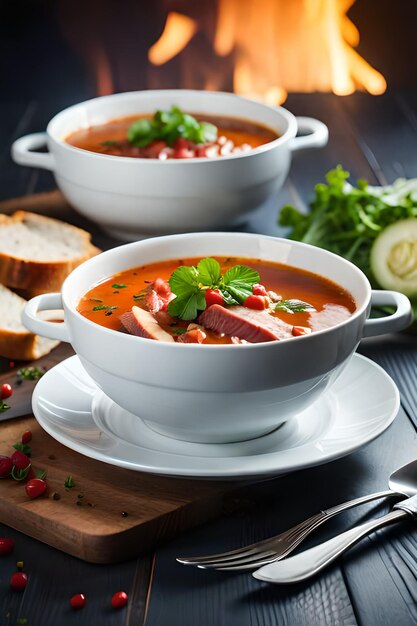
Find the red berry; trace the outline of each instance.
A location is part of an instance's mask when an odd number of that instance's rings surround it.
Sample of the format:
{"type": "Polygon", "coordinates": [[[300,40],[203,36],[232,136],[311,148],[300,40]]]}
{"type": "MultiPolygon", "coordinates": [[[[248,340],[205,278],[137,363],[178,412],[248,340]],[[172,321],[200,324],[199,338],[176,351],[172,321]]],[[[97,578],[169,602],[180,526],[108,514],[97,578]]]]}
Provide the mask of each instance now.
{"type": "Polygon", "coordinates": [[[12,455],[10,458],[12,463],[15,467],[17,469],[22,470],[27,468],[31,463],[31,461],[29,457],[17,449],[12,455]]]}
{"type": "Polygon", "coordinates": [[[10,476],[12,469],[13,465],[12,461],[9,457],[5,456],[0,456],[0,478],[4,478],[10,476]]]}
{"type": "Polygon", "coordinates": [[[252,288],[252,291],[253,295],[257,295],[266,296],[267,294],[266,288],[261,284],[254,284],[252,288]]]}
{"type": "Polygon", "coordinates": [[[26,444],[30,442],[32,439],[32,433],[29,429],[22,434],[21,440],[22,444],[26,444]]]}
{"type": "Polygon", "coordinates": [[[208,307],[215,304],[222,305],[223,307],[224,303],[224,299],[221,293],[218,289],[207,289],[205,293],[206,306],[208,307]]]}
{"type": "Polygon", "coordinates": [[[244,302],[245,307],[257,310],[263,310],[267,308],[269,303],[267,297],[260,295],[249,295],[244,302]]]}
{"type": "Polygon", "coordinates": [[[25,490],[28,496],[32,499],[37,498],[44,494],[47,488],[47,484],[45,480],[38,478],[32,478],[27,482],[25,486],[25,490]]]}
{"type": "Polygon", "coordinates": [[[3,383],[0,389],[0,398],[2,399],[6,399],[10,397],[13,393],[13,390],[10,384],[6,383],[4,385],[3,383]]]}
{"type": "Polygon", "coordinates": [[[13,539],[5,537],[0,537],[0,554],[1,556],[5,556],[9,554],[13,551],[14,547],[15,544],[13,539]]]}
{"type": "Polygon", "coordinates": [[[125,606],[127,604],[128,600],[128,595],[123,591],[119,591],[113,595],[111,602],[113,608],[121,608],[125,606]]]}
{"type": "Polygon", "coordinates": [[[84,607],[86,603],[86,598],[84,594],[77,594],[73,596],[72,596],[70,600],[70,604],[72,608],[76,609],[80,609],[84,607]]]}
{"type": "Polygon", "coordinates": [[[27,574],[21,571],[20,571],[13,573],[10,579],[10,584],[11,588],[15,591],[22,591],[26,588],[28,580],[28,578],[27,574]]]}

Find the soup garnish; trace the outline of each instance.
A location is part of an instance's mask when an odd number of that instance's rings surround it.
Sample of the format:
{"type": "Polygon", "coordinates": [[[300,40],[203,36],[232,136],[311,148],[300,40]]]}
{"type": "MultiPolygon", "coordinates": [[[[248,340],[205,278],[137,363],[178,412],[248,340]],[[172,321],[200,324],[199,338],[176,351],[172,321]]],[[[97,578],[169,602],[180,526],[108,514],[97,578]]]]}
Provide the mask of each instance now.
{"type": "Polygon", "coordinates": [[[170,159],[199,158],[212,158],[245,152],[276,139],[279,135],[270,129],[254,122],[232,118],[185,113],[178,106],[173,106],[168,110],[157,110],[152,117],[148,115],[137,115],[111,120],[104,124],[78,130],[66,137],[66,142],[78,148],[108,155],[165,160],[170,159]]]}
{"type": "Polygon", "coordinates": [[[210,258],[163,261],[124,271],[93,287],[79,302],[78,311],[87,318],[108,328],[155,340],[182,343],[225,344],[254,343],[298,337],[339,323],[348,318],[355,309],[354,299],[345,289],[327,279],[310,272],[278,263],[253,259],[218,257],[210,258]]]}

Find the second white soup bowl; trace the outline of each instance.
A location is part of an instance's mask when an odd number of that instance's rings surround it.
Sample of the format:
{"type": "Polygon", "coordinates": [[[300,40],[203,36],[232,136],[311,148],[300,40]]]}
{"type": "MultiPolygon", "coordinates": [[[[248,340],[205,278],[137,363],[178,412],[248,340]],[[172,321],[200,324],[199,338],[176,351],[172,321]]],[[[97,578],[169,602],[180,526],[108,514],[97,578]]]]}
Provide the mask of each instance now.
{"type": "Polygon", "coordinates": [[[395,292],[372,291],[366,276],[351,263],[329,252],[301,243],[264,236],[240,233],[196,233],[155,238],[125,245],[108,251],[87,261],[72,272],[63,285],[62,293],[40,295],[29,301],[23,315],[24,324],[35,333],[71,343],[85,369],[100,389],[116,403],[143,420],[153,429],[170,437],[197,442],[227,442],[247,440],[268,433],[315,401],[335,379],[349,360],[362,337],[377,335],[403,329],[411,322],[411,308],[407,297],[395,292]],[[207,256],[231,256],[261,259],[283,263],[319,274],[339,284],[350,292],[356,303],[356,311],[344,322],[311,335],[257,344],[227,345],[171,344],[133,336],[105,328],[87,319],[77,312],[77,306],[82,296],[96,284],[118,272],[137,266],[168,259],[207,256]],[[60,324],[40,320],[37,311],[64,308],[65,322],[60,324]],[[396,313],[385,318],[368,319],[371,303],[396,307],[396,313]]]}

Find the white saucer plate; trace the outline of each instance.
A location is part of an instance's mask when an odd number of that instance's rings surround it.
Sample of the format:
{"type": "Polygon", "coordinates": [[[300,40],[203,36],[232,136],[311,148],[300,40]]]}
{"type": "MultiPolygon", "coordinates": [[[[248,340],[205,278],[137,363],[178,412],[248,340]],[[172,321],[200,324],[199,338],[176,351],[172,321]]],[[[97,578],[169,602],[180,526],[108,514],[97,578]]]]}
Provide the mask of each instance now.
{"type": "Polygon", "coordinates": [[[391,424],[399,410],[399,392],[394,382],[381,367],[361,355],[355,354],[333,386],[313,405],[270,434],[250,441],[225,444],[200,444],[175,440],[154,432],[142,420],[121,408],[101,392],[83,368],[77,356],[71,357],[52,368],[41,378],[34,391],[32,404],[35,417],[44,430],[64,445],[80,453],[103,462],[134,470],[163,475],[216,480],[233,480],[274,476],[322,464],[344,456],[358,449],[378,436],[391,424]]]}

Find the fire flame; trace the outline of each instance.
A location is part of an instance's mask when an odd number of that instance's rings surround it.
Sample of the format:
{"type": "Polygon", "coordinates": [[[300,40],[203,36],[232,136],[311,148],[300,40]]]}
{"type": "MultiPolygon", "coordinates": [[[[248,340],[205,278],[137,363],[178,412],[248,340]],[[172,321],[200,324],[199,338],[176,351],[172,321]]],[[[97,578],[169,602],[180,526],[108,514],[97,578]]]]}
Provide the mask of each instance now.
{"type": "MultiPolygon", "coordinates": [[[[386,90],[386,82],[383,76],[366,61],[355,49],[359,42],[359,31],[346,14],[356,0],[219,0],[216,29],[212,45],[217,57],[234,57],[233,89],[236,93],[264,101],[271,104],[278,104],[284,101],[288,91],[304,92],[319,91],[347,95],[359,88],[377,96],[386,90]]],[[[162,35],[149,51],[148,57],[153,65],[162,65],[184,50],[199,30],[203,28],[197,21],[179,13],[170,12],[162,35]]]]}

